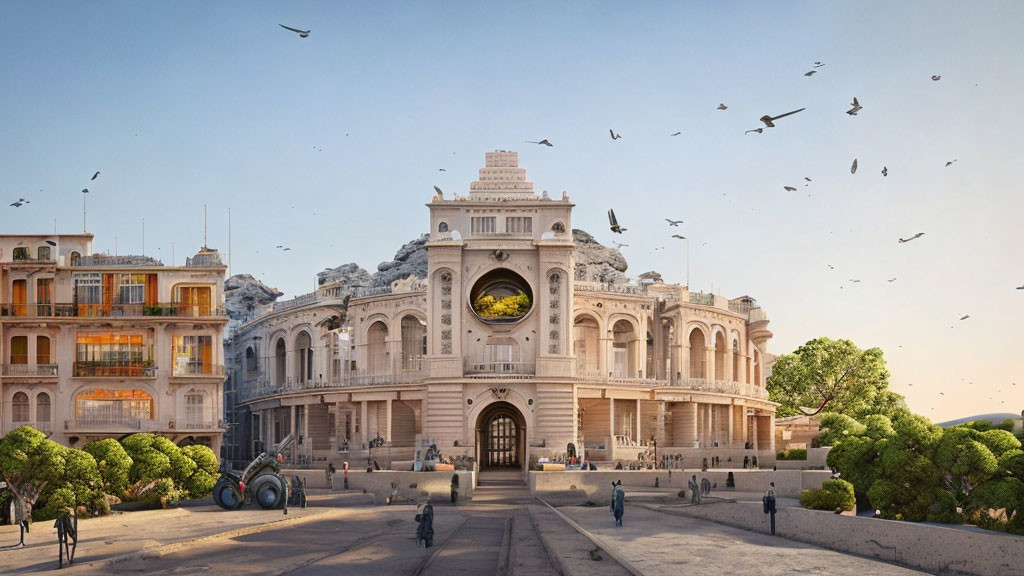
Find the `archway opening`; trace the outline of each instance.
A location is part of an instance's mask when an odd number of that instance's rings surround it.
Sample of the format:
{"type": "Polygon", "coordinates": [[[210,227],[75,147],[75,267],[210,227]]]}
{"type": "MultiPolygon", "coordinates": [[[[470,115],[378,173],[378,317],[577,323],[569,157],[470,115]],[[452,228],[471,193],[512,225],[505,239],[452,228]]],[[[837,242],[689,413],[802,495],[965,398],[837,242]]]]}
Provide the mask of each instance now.
{"type": "Polygon", "coordinates": [[[481,469],[494,468],[521,468],[526,460],[526,431],[525,420],[519,410],[510,403],[499,401],[488,406],[483,410],[478,418],[476,430],[477,436],[477,458],[481,469]]]}

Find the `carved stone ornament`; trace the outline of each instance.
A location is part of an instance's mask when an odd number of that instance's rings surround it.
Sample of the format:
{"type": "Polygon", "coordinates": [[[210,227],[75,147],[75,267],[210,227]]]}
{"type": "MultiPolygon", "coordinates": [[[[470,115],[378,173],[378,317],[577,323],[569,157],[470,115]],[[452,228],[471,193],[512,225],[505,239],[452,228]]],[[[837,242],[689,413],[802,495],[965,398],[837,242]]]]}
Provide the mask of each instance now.
{"type": "Polygon", "coordinates": [[[498,400],[506,400],[510,392],[510,388],[500,387],[491,387],[490,390],[494,398],[498,400]]]}

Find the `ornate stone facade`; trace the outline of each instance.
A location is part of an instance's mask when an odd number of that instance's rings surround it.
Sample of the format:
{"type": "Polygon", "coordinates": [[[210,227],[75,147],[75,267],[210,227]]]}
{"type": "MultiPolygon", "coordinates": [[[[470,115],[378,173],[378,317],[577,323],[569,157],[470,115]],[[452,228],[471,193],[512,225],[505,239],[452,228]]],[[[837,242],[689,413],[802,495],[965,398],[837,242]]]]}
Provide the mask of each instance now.
{"type": "Polygon", "coordinates": [[[687,287],[647,281],[641,284],[588,282],[579,279],[571,224],[572,204],[564,193],[559,200],[535,195],[515,152],[499,151],[486,154],[486,163],[467,195],[448,199],[437,193],[429,204],[430,226],[426,279],[350,295],[346,308],[338,286],[326,286],[296,307],[285,304],[242,326],[232,340],[230,354],[246,369],[236,374],[241,405],[250,410],[251,445],[273,445],[290,432],[304,444],[292,446],[297,457],[352,459],[379,435],[387,445],[390,462],[397,467],[411,462],[416,436],[428,437],[446,453],[473,457],[478,465],[524,466],[540,457],[556,457],[573,450],[597,461],[635,460],[652,437],[660,453],[694,468],[705,458],[736,459],[757,455],[763,464],[774,460],[772,425],[775,409],[764,388],[768,319],[754,300],[690,292],[687,287]],[[255,365],[244,364],[250,355],[263,360],[255,365]]]}

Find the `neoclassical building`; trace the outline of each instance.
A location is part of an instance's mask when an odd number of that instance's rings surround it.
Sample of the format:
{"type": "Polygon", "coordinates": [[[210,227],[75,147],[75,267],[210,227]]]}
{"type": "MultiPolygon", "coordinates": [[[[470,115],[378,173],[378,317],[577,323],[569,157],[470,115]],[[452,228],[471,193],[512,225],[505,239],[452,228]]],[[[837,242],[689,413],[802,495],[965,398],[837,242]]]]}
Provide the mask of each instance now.
{"type": "Polygon", "coordinates": [[[449,199],[438,193],[429,204],[430,233],[427,277],[399,280],[389,287],[351,292],[337,284],[322,285],[317,292],[259,310],[232,335],[225,355],[234,359],[228,398],[242,459],[293,434],[291,456],[300,461],[365,459],[368,445],[384,444],[373,452],[393,463],[411,460],[418,439],[430,439],[446,454],[472,458],[476,467],[525,467],[543,457],[557,457],[573,450],[597,462],[634,461],[651,437],[657,441],[658,453],[690,467],[718,455],[722,462],[756,456],[764,463],[774,461],[774,403],[770,402],[764,385],[769,332],[767,316],[751,297],[730,299],[664,283],[610,284],[577,277],[569,198],[535,194],[515,152],[491,151],[468,195],[449,199]]]}

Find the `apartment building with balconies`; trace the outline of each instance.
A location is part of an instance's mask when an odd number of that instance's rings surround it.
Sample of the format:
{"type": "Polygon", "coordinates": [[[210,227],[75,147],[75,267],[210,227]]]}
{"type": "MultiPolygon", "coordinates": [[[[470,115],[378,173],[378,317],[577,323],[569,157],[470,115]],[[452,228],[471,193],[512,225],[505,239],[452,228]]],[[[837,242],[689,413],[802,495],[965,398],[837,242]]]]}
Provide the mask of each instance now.
{"type": "Polygon", "coordinates": [[[204,248],[182,266],[167,266],[151,257],[93,254],[93,234],[0,235],[0,435],[25,424],[38,428],[62,444],[78,447],[91,440],[143,431],[164,435],[178,443],[202,443],[218,450],[222,435],[222,413],[224,370],[222,332],[228,320],[223,307],[223,285],[226,269],[215,250],[204,248]]]}

